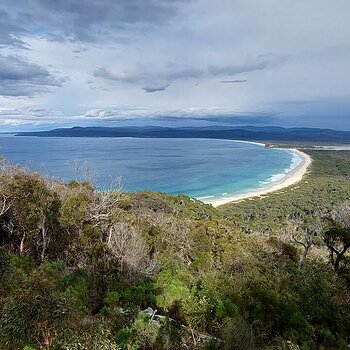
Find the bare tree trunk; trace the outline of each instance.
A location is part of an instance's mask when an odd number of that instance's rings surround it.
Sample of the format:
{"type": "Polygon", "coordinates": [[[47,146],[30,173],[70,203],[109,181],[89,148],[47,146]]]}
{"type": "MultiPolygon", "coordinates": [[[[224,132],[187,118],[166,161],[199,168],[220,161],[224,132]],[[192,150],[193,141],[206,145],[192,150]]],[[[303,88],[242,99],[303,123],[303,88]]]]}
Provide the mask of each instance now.
{"type": "Polygon", "coordinates": [[[304,262],[305,261],[310,247],[308,246],[304,246],[304,250],[302,256],[301,254],[300,263],[299,265],[301,266],[304,262]]]}
{"type": "Polygon", "coordinates": [[[42,244],[41,254],[40,259],[42,263],[44,261],[47,247],[47,234],[45,226],[45,220],[43,220],[42,227],[41,226],[42,243],[42,244]]]}
{"type": "Polygon", "coordinates": [[[341,251],[337,253],[337,254],[336,258],[334,262],[334,267],[335,271],[339,271],[340,267],[340,263],[343,259],[345,253],[349,247],[349,245],[345,245],[341,251]]]}
{"type": "Polygon", "coordinates": [[[301,267],[305,261],[307,257],[309,251],[312,246],[313,245],[309,242],[305,243],[307,244],[303,244],[304,249],[303,252],[303,253],[300,259],[299,268],[301,268],[301,267]]]}
{"type": "Polygon", "coordinates": [[[8,197],[6,197],[3,193],[3,199],[2,204],[0,210],[0,216],[4,215],[6,212],[10,209],[11,205],[8,201],[8,197]]]}
{"type": "Polygon", "coordinates": [[[26,233],[24,233],[21,239],[20,244],[19,251],[21,256],[23,253],[24,247],[24,243],[26,235],[26,233]]]}
{"type": "Polygon", "coordinates": [[[333,266],[334,268],[335,266],[335,262],[333,249],[332,251],[331,247],[328,246],[328,247],[330,251],[329,255],[330,257],[330,261],[333,266]]]}

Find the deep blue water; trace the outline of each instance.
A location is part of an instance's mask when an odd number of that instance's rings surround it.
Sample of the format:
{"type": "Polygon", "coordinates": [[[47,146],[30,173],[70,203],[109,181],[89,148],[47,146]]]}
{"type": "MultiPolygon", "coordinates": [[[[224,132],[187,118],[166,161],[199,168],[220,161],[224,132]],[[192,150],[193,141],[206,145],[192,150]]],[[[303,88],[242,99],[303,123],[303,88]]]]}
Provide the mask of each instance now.
{"type": "Polygon", "coordinates": [[[0,154],[12,163],[25,165],[31,170],[39,171],[44,175],[64,181],[68,181],[77,177],[81,180],[85,175],[93,175],[95,186],[101,189],[108,188],[113,179],[121,176],[124,191],[152,190],[176,194],[182,193],[199,198],[230,196],[247,192],[264,186],[283,177],[286,173],[300,161],[297,155],[289,151],[276,149],[267,149],[260,145],[226,140],[194,139],[157,139],[153,138],[145,139],[123,138],[55,138],[17,137],[9,135],[2,135],[0,142],[0,154]]]}

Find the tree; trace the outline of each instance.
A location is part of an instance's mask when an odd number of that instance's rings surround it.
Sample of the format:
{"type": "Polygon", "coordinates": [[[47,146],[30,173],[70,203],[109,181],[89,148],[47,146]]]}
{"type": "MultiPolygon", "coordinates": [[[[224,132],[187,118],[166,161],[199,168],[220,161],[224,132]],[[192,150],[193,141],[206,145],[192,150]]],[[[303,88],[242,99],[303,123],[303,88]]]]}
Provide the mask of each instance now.
{"type": "Polygon", "coordinates": [[[20,254],[23,254],[26,249],[29,249],[37,258],[41,262],[45,260],[48,248],[52,239],[52,235],[58,231],[58,222],[57,220],[60,203],[57,193],[48,190],[43,180],[36,174],[18,174],[13,177],[11,186],[13,197],[11,208],[11,212],[8,219],[7,226],[11,231],[13,240],[18,240],[17,244],[17,248],[20,254]]]}
{"type": "Polygon", "coordinates": [[[301,267],[306,259],[309,252],[312,247],[320,244],[320,238],[323,231],[323,227],[322,218],[320,215],[315,215],[304,218],[296,218],[288,222],[284,230],[283,234],[286,239],[301,246],[303,248],[303,252],[300,258],[300,262],[299,266],[301,267]]]}
{"type": "Polygon", "coordinates": [[[129,279],[133,279],[139,275],[151,275],[155,268],[155,261],[149,257],[149,249],[148,247],[138,232],[132,227],[124,223],[116,223],[111,229],[107,241],[107,245],[110,250],[111,254],[119,260],[121,272],[127,275],[129,279]]]}
{"type": "Polygon", "coordinates": [[[349,260],[346,255],[347,252],[350,247],[350,202],[346,202],[338,208],[332,211],[330,221],[329,229],[324,232],[324,241],[329,251],[330,255],[330,261],[336,271],[341,271],[341,265],[343,262],[343,269],[349,260]]]}

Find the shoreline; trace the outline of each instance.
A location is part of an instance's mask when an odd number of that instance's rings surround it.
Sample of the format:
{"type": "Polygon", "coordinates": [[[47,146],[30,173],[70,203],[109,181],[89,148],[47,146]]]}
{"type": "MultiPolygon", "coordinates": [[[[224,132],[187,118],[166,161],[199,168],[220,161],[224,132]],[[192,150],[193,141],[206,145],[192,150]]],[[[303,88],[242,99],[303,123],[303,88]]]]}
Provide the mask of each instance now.
{"type": "Polygon", "coordinates": [[[300,156],[301,160],[299,165],[286,174],[282,179],[272,183],[268,186],[262,189],[254,190],[250,192],[229,197],[225,198],[221,198],[209,200],[201,200],[205,203],[213,205],[215,207],[217,207],[225,204],[238,202],[243,200],[261,196],[270,194],[271,193],[285,188],[295,184],[301,180],[307,171],[308,168],[312,162],[312,158],[305,153],[297,149],[289,149],[300,156]]]}

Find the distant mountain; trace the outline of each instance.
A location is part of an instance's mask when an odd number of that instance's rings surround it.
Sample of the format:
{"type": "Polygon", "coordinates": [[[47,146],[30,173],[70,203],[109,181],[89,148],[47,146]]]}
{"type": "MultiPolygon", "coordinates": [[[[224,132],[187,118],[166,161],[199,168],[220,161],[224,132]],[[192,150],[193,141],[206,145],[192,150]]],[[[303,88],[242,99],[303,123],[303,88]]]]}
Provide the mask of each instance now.
{"type": "Polygon", "coordinates": [[[175,128],[154,126],[144,126],[142,127],[84,127],[62,128],[48,131],[32,132],[21,132],[16,134],[16,136],[60,137],[131,137],[148,138],[152,137],[159,138],[201,138],[224,139],[230,139],[252,141],[277,142],[304,142],[302,143],[315,142],[350,143],[350,131],[338,131],[329,129],[307,128],[285,128],[272,126],[270,127],[257,127],[253,126],[235,127],[218,126],[198,127],[179,127],[175,128]]]}

